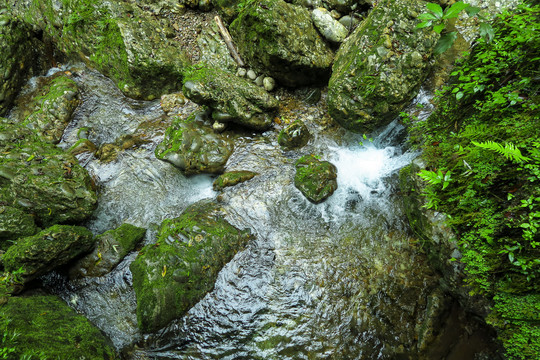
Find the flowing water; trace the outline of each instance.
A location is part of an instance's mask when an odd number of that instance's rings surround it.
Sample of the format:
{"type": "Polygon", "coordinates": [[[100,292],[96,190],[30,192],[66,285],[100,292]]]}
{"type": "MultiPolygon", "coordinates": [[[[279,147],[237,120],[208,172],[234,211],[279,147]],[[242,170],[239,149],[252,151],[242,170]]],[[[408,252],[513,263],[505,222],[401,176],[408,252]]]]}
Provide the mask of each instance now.
{"type": "MultiPolygon", "coordinates": [[[[44,278],[45,285],[86,316],[109,336],[118,350],[127,349],[125,357],[135,359],[359,359],[394,358],[400,354],[414,353],[419,324],[424,320],[427,302],[437,289],[437,279],[409,235],[396,182],[398,170],[412,161],[418,155],[403,148],[405,130],[396,121],[378,132],[365,137],[320,124],[323,106],[300,105],[296,115],[307,123],[313,134],[310,144],[298,151],[283,151],[276,142],[277,131],[239,136],[236,147],[227,165],[227,170],[251,170],[260,174],[251,180],[218,193],[211,190],[212,177],[203,175],[187,177],[171,165],[156,159],[153,152],[170,120],[161,110],[159,102],[140,102],[124,98],[109,80],[80,65],[70,70],[81,89],[82,101],[59,146],[67,148],[76,142],[78,129],[87,128],[88,138],[98,146],[117,141],[122,136],[144,132],[148,141],[119,153],[116,161],[106,163],[89,154],[80,155],[80,161],[94,178],[99,189],[99,206],[87,225],[96,235],[127,222],[149,229],[144,243],[154,242],[156,229],[163,219],[177,216],[189,205],[203,198],[216,198],[227,211],[227,221],[240,228],[250,228],[256,237],[223,268],[212,291],[185,315],[155,334],[142,335],[137,330],[135,312],[136,304],[129,267],[137,253],[132,253],[111,273],[102,277],[70,281],[60,272],[44,278]],[[313,205],[293,185],[295,159],[306,154],[316,154],[338,167],[338,189],[325,203],[313,205]]],[[[185,115],[197,108],[189,102],[180,112],[185,115]]]]}

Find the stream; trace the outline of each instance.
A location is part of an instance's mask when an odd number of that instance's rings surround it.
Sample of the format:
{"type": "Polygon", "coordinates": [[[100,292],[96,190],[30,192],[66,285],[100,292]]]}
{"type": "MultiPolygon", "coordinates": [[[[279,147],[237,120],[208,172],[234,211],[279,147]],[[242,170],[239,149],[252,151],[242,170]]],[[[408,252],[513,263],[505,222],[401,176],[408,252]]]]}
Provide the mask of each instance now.
{"type": "MultiPolygon", "coordinates": [[[[126,359],[378,359],[407,357],[415,353],[421,327],[438,317],[430,317],[428,303],[440,298],[437,275],[431,270],[415,239],[411,237],[399,193],[397,177],[399,169],[411,162],[418,154],[405,148],[406,130],[396,121],[372,134],[358,135],[324,123],[324,97],[315,105],[306,104],[299,93],[281,91],[277,94],[284,102],[294,100],[296,106],[289,115],[302,119],[311,131],[313,139],[301,150],[283,151],[277,143],[277,130],[236,135],[235,150],[227,164],[227,170],[249,170],[259,173],[254,179],[219,192],[212,191],[213,176],[201,175],[186,177],[176,168],[155,158],[154,151],[171,119],[162,111],[159,101],[143,102],[125,98],[108,78],[80,64],[49,71],[69,71],[80,87],[82,100],[59,145],[67,149],[76,142],[78,130],[85,127],[89,138],[97,147],[137,134],[144,134],[146,141],[120,152],[116,160],[107,163],[88,153],[79,154],[79,161],[89,172],[98,186],[99,206],[85,226],[97,235],[127,222],[148,229],[144,244],[154,243],[157,228],[163,219],[179,216],[187,206],[201,199],[214,198],[224,207],[229,222],[239,228],[249,228],[256,237],[222,269],[213,290],[185,315],[154,334],[139,334],[135,314],[136,302],[129,265],[136,257],[136,252],[131,253],[110,273],[103,277],[68,280],[64,272],[58,271],[44,277],[42,284],[100,328],[126,359]],[[305,154],[314,154],[335,164],[338,170],[338,190],[326,201],[317,205],[310,203],[294,186],[294,161],[305,154]]],[[[191,113],[198,106],[188,101],[179,111],[180,117],[191,113]]],[[[427,104],[430,96],[422,92],[417,100],[427,104]]]]}

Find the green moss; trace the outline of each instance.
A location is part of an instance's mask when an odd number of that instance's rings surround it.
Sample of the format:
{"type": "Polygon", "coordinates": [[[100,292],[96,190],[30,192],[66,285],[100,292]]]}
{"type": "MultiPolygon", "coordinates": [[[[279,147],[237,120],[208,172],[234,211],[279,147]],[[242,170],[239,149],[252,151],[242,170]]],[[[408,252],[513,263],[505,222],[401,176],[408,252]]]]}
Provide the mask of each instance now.
{"type": "Polygon", "coordinates": [[[314,203],[320,203],[330,196],[337,188],[337,168],[332,164],[326,161],[321,161],[312,155],[305,155],[295,162],[296,170],[296,174],[294,180],[295,185],[304,195],[309,200],[314,203]]]}
{"type": "Polygon", "coordinates": [[[224,187],[233,186],[251,179],[258,174],[250,171],[231,171],[223,174],[216,178],[213,183],[213,187],[214,191],[218,191],[223,189],[224,187]]]}
{"type": "Polygon", "coordinates": [[[9,297],[7,303],[0,306],[0,334],[12,334],[9,345],[13,349],[7,359],[75,359],[98,360],[111,360],[117,358],[114,350],[111,344],[101,333],[99,329],[94,326],[85,318],[67,306],[62,300],[55,296],[43,296],[39,295],[27,297],[9,297]]]}

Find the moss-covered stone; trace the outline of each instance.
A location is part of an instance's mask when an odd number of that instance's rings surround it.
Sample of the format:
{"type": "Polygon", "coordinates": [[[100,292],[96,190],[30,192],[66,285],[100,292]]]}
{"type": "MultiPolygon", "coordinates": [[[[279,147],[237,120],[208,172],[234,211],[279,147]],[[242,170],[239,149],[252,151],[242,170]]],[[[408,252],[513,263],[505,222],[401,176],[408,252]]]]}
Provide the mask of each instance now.
{"type": "Polygon", "coordinates": [[[439,35],[430,29],[414,29],[419,22],[418,15],[425,11],[425,2],[418,0],[385,0],[379,2],[366,18],[340,47],[334,63],[328,89],[328,107],[331,117],[346,129],[357,132],[369,132],[390,122],[410,101],[417,93],[421,84],[429,73],[430,59],[439,35]]]}
{"type": "Polygon", "coordinates": [[[22,237],[30,236],[36,233],[38,229],[35,224],[33,217],[16,208],[8,206],[0,206],[0,249],[6,250],[5,249],[12,244],[5,241],[8,240],[14,241],[19,238],[22,237]]]}
{"type": "Polygon", "coordinates": [[[109,340],[105,338],[98,328],[93,325],[84,317],[78,314],[59,298],[51,295],[34,295],[36,296],[14,297],[8,298],[6,303],[0,306],[0,333],[5,334],[16,335],[10,338],[9,348],[14,349],[7,355],[6,359],[73,359],[96,360],[109,360],[118,359],[109,340]]]}
{"type": "Polygon", "coordinates": [[[111,78],[126,95],[136,98],[151,99],[179,88],[183,69],[189,61],[185,53],[170,40],[163,31],[155,31],[163,27],[155,19],[145,13],[137,6],[128,2],[96,0],[76,0],[52,2],[43,0],[7,0],[8,5],[15,16],[43,31],[46,36],[51,38],[58,49],[70,58],[83,61],[111,78]]]}
{"type": "Polygon", "coordinates": [[[212,109],[214,119],[222,123],[233,122],[243,126],[257,130],[264,130],[271,126],[274,114],[280,104],[275,98],[260,87],[245,79],[221,70],[200,65],[195,65],[185,76],[183,90],[186,97],[199,104],[206,105],[212,109]]]}
{"type": "Polygon", "coordinates": [[[53,76],[38,79],[39,86],[37,90],[30,94],[22,97],[17,101],[18,109],[17,116],[20,122],[25,126],[33,130],[39,136],[41,140],[55,143],[59,142],[67,125],[71,120],[72,115],[79,103],[79,93],[77,84],[67,76],[60,72],[53,76]]]}
{"type": "Polygon", "coordinates": [[[306,145],[311,137],[311,135],[306,125],[300,120],[296,120],[296,121],[286,127],[279,132],[278,137],[278,144],[283,147],[287,149],[301,148],[306,145]]]}
{"type": "Polygon", "coordinates": [[[325,83],[328,78],[333,58],[333,53],[329,45],[323,40],[314,27],[308,10],[299,6],[289,4],[282,0],[249,1],[231,25],[230,30],[241,55],[255,69],[272,77],[285,86],[296,86],[325,83]]]}
{"type": "Polygon", "coordinates": [[[36,74],[45,65],[39,60],[43,54],[43,44],[33,38],[30,27],[12,18],[6,9],[0,3],[0,50],[0,79],[2,79],[0,83],[0,116],[5,115],[10,108],[15,98],[25,81],[32,75],[36,74]]]}
{"type": "Polygon", "coordinates": [[[87,171],[79,165],[77,159],[50,143],[41,141],[40,137],[27,128],[0,117],[0,152],[7,155],[0,158],[0,201],[34,215],[39,226],[48,226],[59,223],[70,223],[84,220],[91,215],[97,204],[97,196],[93,188],[92,181],[87,171]]]}
{"type": "Polygon", "coordinates": [[[296,168],[296,174],[294,180],[295,187],[299,189],[306,198],[313,203],[317,204],[325,200],[334,193],[337,188],[337,169],[334,165],[327,161],[321,161],[312,155],[302,156],[295,164],[296,168]]]}
{"type": "Polygon", "coordinates": [[[226,187],[233,186],[251,179],[258,174],[254,172],[250,171],[231,171],[223,174],[216,178],[213,183],[213,188],[215,191],[219,191],[226,187]]]}
{"type": "Polygon", "coordinates": [[[162,223],[156,244],[145,246],[130,267],[133,274],[133,285],[137,299],[137,313],[138,325],[143,332],[154,331],[168,324],[171,320],[179,318],[212,289],[218,273],[221,269],[246,243],[250,238],[250,230],[239,230],[226,221],[222,209],[216,204],[210,201],[200,201],[187,208],[180,217],[166,220],[162,223]]]}
{"type": "Polygon", "coordinates": [[[95,244],[94,238],[92,234],[88,229],[79,226],[59,225],[55,225],[32,236],[20,239],[6,251],[2,259],[5,270],[12,273],[22,269],[19,275],[23,283],[28,282],[40,276],[45,274],[58,267],[67,263],[78,256],[88,252],[92,250],[95,244]]]}
{"type": "Polygon", "coordinates": [[[190,175],[200,173],[222,173],[226,163],[233,150],[233,144],[231,140],[224,135],[214,133],[211,127],[195,121],[197,114],[192,114],[186,120],[179,117],[175,119],[170,127],[166,131],[164,139],[156,148],[155,153],[157,158],[168,162],[182,170],[186,175],[190,175]]]}
{"type": "Polygon", "coordinates": [[[70,270],[69,273],[70,278],[75,278],[87,276],[92,277],[102,276],[108,273],[122,261],[127,254],[135,249],[137,245],[143,238],[147,230],[130,224],[126,223],[116,229],[107,231],[103,234],[96,237],[96,246],[93,252],[76,262],[70,270]]]}

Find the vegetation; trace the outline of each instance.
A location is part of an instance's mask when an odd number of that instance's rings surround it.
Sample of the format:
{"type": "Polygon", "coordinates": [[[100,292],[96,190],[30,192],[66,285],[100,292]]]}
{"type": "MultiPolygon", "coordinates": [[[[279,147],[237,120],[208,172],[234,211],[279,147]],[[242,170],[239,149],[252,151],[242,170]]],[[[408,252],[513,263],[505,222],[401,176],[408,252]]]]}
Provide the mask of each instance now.
{"type": "Polygon", "coordinates": [[[413,141],[423,148],[427,168],[418,175],[426,181],[425,195],[428,199],[426,206],[447,213],[450,224],[459,236],[459,243],[468,283],[472,292],[485,295],[493,299],[493,310],[487,320],[497,328],[510,359],[525,359],[540,358],[540,324],[539,320],[540,280],[540,126],[539,118],[540,56],[540,5],[523,4],[513,11],[501,14],[493,23],[493,40],[481,38],[471,52],[458,61],[450,83],[437,94],[438,109],[425,121],[414,124],[412,129],[413,141]]]}

